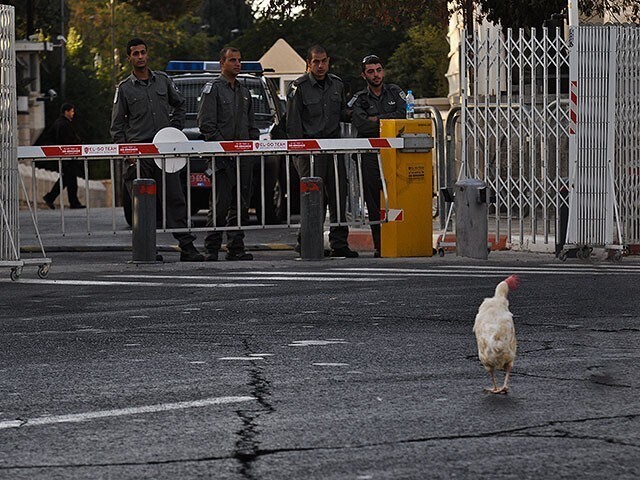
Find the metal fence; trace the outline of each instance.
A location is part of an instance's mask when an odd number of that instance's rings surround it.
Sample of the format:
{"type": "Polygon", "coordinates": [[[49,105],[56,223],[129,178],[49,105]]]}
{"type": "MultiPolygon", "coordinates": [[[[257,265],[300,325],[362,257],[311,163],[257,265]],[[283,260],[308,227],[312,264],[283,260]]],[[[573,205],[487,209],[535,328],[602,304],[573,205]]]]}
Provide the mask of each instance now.
{"type": "Polygon", "coordinates": [[[583,27],[571,29],[570,36],[570,181],[570,199],[567,241],[568,247],[587,248],[591,246],[611,247],[614,242],[614,221],[619,219],[616,209],[614,181],[615,121],[617,74],[618,60],[616,50],[618,28],[613,27],[583,27]]]}
{"type": "Polygon", "coordinates": [[[567,243],[567,248],[590,249],[596,246],[619,252],[623,248],[640,244],[640,28],[633,26],[571,27],[567,40],[560,30],[520,30],[482,37],[487,32],[476,32],[462,43],[461,89],[462,153],[459,177],[479,178],[487,183],[496,199],[490,210],[490,219],[496,236],[505,235],[511,244],[527,250],[534,243],[567,243]]]}
{"type": "Polygon", "coordinates": [[[462,104],[461,108],[462,134],[462,161],[458,178],[477,178],[486,182],[496,201],[489,210],[491,227],[497,238],[504,235],[510,244],[526,249],[530,243],[550,243],[555,239],[562,206],[567,206],[568,148],[568,46],[559,31],[544,29],[529,32],[508,30],[506,36],[498,35],[482,38],[479,32],[465,39],[461,46],[463,67],[461,71],[462,104]]]}
{"type": "Polygon", "coordinates": [[[14,7],[0,5],[0,135],[1,139],[0,148],[0,214],[1,218],[0,239],[0,266],[20,266],[20,252],[18,228],[18,165],[16,157],[17,141],[17,114],[16,91],[15,60],[14,7]]]}
{"type": "Polygon", "coordinates": [[[616,57],[617,71],[615,118],[615,175],[616,195],[620,208],[620,217],[622,221],[623,243],[627,246],[635,246],[640,245],[640,27],[617,27],[616,57]]]}
{"type": "MultiPolygon", "coordinates": [[[[317,155],[331,155],[336,162],[345,162],[350,183],[346,200],[346,217],[328,225],[366,226],[370,224],[364,204],[362,184],[362,162],[370,160],[364,154],[375,154],[384,184],[384,173],[381,167],[379,154],[380,148],[402,148],[403,138],[381,139],[351,139],[328,140],[289,140],[210,142],[192,142],[165,144],[79,145],[71,146],[19,147],[18,152],[19,161],[31,164],[33,181],[28,195],[31,203],[36,204],[43,192],[37,190],[36,171],[41,161],[81,161],[85,163],[85,177],[88,171],[87,165],[94,161],[108,160],[112,173],[116,162],[120,162],[126,157],[155,159],[161,167],[179,157],[188,159],[184,171],[187,224],[187,229],[168,228],[166,216],[166,196],[162,195],[158,200],[163,206],[158,231],[171,233],[184,231],[201,232],[237,230],[296,228],[300,227],[294,216],[295,205],[291,203],[292,191],[296,186],[292,181],[293,168],[291,159],[296,155],[309,155],[312,165],[317,155]],[[239,178],[241,162],[258,160],[258,198],[261,205],[257,209],[257,221],[251,223],[235,225],[193,226],[191,202],[196,194],[190,180],[192,162],[213,157],[217,163],[228,157],[236,161],[236,173],[239,178]],[[265,189],[269,157],[278,156],[282,158],[285,170],[284,181],[278,185],[283,203],[282,208],[285,214],[281,223],[268,224],[264,211],[266,203],[274,193],[265,189]]],[[[94,234],[98,233],[91,223],[93,207],[87,195],[84,228],[75,222],[72,229],[67,228],[64,207],[59,209],[60,227],[58,231],[42,232],[42,236],[61,235],[65,236],[94,234]]],[[[114,194],[115,188],[111,183],[111,227],[109,233],[130,235],[130,230],[122,228],[122,214],[116,204],[114,194]]],[[[215,199],[215,164],[207,174],[212,178],[207,184],[207,196],[212,195],[215,199]]],[[[243,185],[238,177],[236,187],[239,210],[243,185]]],[[[383,207],[387,210],[391,209],[385,192],[383,207]]],[[[165,179],[168,173],[164,172],[161,180],[165,179]]],[[[213,220],[216,217],[214,204],[213,220]]],[[[344,198],[336,202],[345,202],[344,198]]]]}

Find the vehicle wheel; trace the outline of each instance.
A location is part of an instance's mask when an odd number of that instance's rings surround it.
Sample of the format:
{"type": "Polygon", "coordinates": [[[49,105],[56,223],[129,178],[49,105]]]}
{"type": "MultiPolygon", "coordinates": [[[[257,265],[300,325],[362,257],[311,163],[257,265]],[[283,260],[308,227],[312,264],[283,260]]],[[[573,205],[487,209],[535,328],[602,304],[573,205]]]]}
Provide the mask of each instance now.
{"type": "Polygon", "coordinates": [[[13,281],[17,281],[19,278],[22,272],[22,267],[12,267],[10,273],[10,279],[13,281]]]}
{"type": "Polygon", "coordinates": [[[563,250],[564,251],[561,251],[558,257],[562,262],[564,262],[566,261],[568,257],[567,252],[563,250]]]}
{"type": "Polygon", "coordinates": [[[621,263],[623,257],[621,252],[620,251],[616,251],[608,256],[609,260],[615,263],[621,263]]]}
{"type": "Polygon", "coordinates": [[[50,266],[48,265],[41,265],[38,269],[38,274],[39,278],[45,279],[48,275],[49,274],[50,266]]]}
{"type": "Polygon", "coordinates": [[[444,248],[439,248],[438,250],[438,254],[440,257],[444,257],[445,255],[445,253],[444,248]]]}
{"type": "Polygon", "coordinates": [[[132,201],[131,197],[127,188],[123,184],[122,197],[123,212],[126,221],[129,226],[132,226],[132,201]]]}

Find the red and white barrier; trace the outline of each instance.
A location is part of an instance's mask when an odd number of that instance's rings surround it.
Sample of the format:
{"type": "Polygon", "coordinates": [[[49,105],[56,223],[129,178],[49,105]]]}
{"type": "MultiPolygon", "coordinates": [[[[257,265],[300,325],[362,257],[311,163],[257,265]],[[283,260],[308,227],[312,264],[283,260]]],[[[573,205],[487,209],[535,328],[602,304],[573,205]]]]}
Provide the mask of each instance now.
{"type": "Polygon", "coordinates": [[[281,140],[205,142],[193,141],[189,142],[167,143],[109,144],[85,145],[41,146],[18,147],[18,159],[29,159],[71,157],[100,157],[133,156],[138,157],[164,155],[196,155],[237,153],[241,154],[248,153],[260,154],[277,153],[329,153],[337,151],[343,152],[365,150],[375,150],[387,148],[403,148],[405,141],[401,138],[349,138],[347,139],[305,139],[281,140]]]}

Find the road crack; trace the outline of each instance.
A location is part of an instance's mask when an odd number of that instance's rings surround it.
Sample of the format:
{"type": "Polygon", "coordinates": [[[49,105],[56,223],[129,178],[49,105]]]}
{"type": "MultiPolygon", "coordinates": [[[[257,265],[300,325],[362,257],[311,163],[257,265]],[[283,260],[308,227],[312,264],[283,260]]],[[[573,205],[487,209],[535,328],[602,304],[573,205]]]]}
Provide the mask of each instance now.
{"type": "MultiPolygon", "coordinates": [[[[235,410],[241,421],[241,429],[235,434],[239,437],[236,442],[233,457],[240,462],[240,473],[246,480],[258,480],[253,471],[253,464],[260,455],[260,435],[259,420],[261,416],[270,414],[276,411],[270,402],[271,392],[271,383],[265,378],[263,367],[255,362],[251,362],[249,369],[249,385],[251,394],[257,401],[249,408],[235,410]]],[[[243,341],[245,351],[247,356],[255,355],[246,337],[243,341]]]]}

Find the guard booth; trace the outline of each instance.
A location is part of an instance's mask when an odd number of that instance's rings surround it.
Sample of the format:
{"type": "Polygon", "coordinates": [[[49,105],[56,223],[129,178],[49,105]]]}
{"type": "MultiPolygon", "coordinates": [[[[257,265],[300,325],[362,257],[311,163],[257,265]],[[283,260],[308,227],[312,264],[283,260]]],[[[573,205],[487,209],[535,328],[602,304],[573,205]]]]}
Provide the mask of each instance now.
{"type": "MultiPolygon", "coordinates": [[[[382,119],[381,124],[381,138],[403,137],[404,141],[404,149],[381,149],[381,161],[387,190],[388,204],[380,219],[395,220],[381,223],[381,257],[417,257],[432,256],[433,250],[432,194],[433,190],[432,183],[433,121],[429,119],[382,119]]],[[[384,195],[380,204],[385,205],[384,195]]]]}

